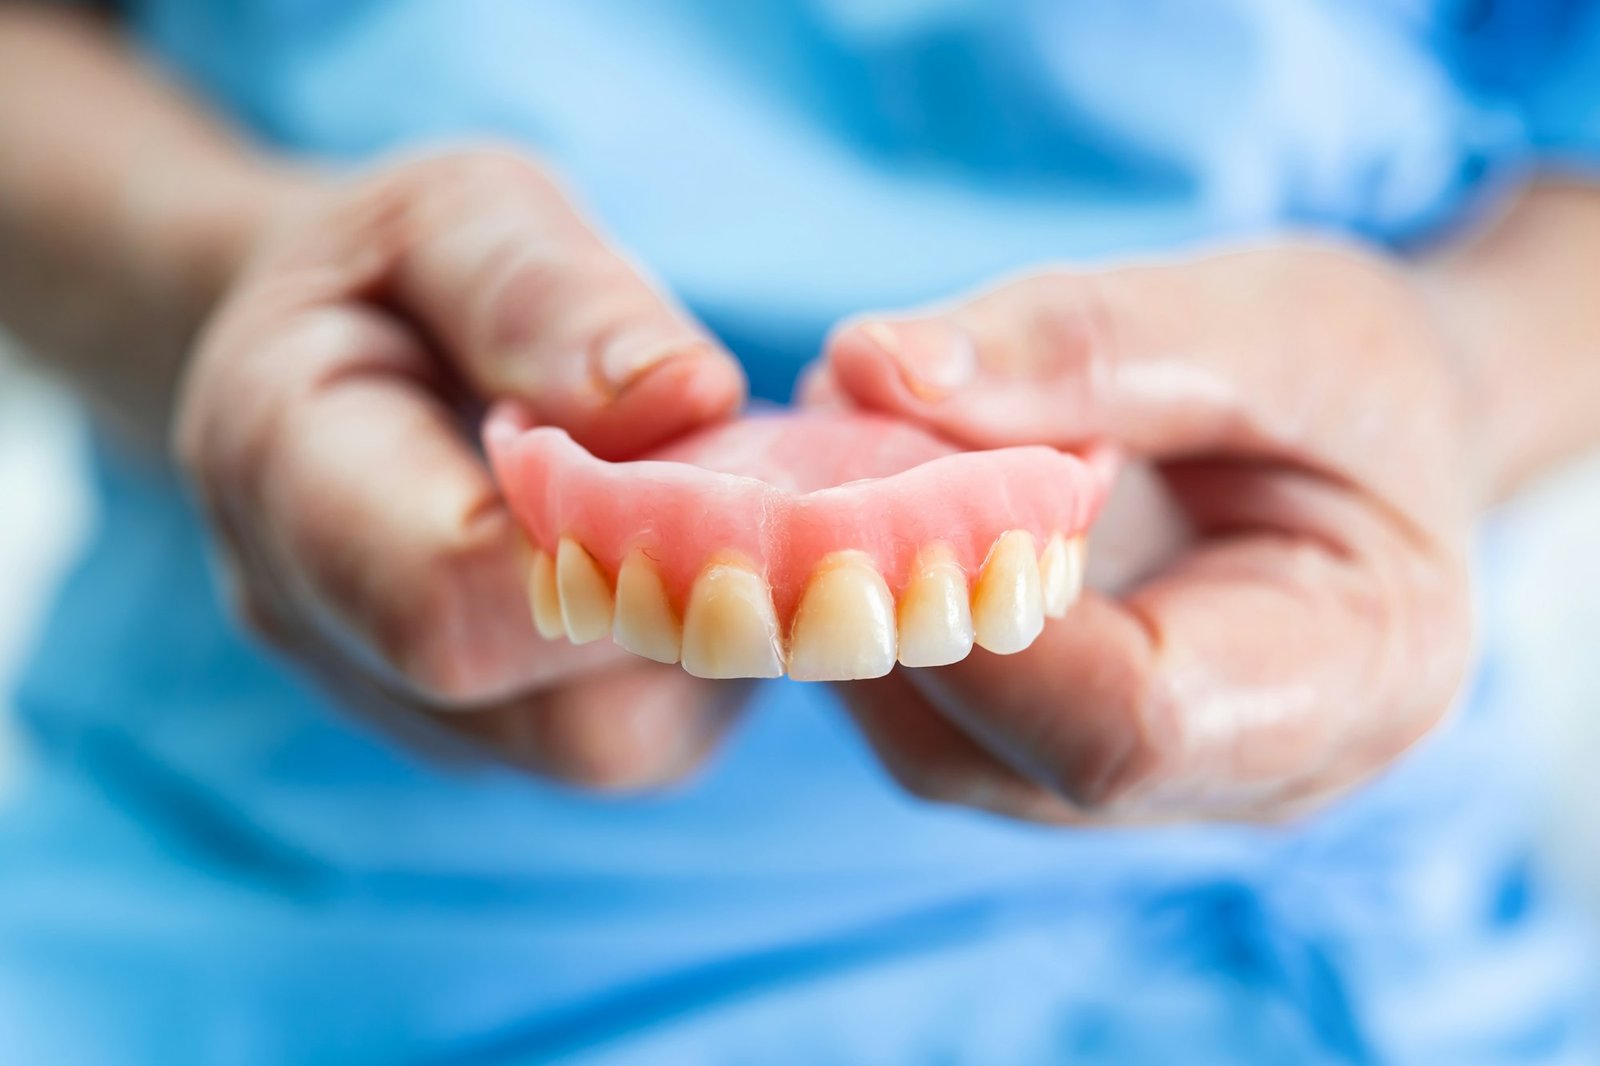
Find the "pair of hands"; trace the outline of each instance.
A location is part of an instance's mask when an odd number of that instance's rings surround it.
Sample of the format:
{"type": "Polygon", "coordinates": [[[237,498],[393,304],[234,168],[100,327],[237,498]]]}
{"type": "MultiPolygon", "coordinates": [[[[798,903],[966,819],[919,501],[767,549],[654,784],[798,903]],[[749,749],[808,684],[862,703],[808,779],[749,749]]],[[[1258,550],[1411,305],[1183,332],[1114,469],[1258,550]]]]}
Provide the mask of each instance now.
{"type": "MultiPolygon", "coordinates": [[[[837,330],[807,386],[810,398],[892,413],[970,447],[1114,440],[1161,493],[1115,502],[1094,532],[1091,556],[1116,557],[1141,544],[1105,593],[1091,591],[1027,651],[840,686],[853,715],[889,771],[914,794],[1042,821],[1284,817],[1373,773],[1439,720],[1458,686],[1470,644],[1466,546],[1474,506],[1465,455],[1463,392],[1420,289],[1402,270],[1364,252],[1305,242],[1101,273],[1038,272],[936,310],[862,319],[837,330]]],[[[626,458],[740,408],[745,382],[736,360],[586,223],[547,176],[512,154],[473,151],[407,164],[353,186],[313,192],[261,241],[201,339],[181,396],[176,443],[224,545],[244,618],[354,703],[398,725],[429,720],[538,772],[596,787],[638,787],[674,780],[705,758],[736,711],[743,688],[629,657],[606,645],[549,645],[534,634],[525,598],[519,535],[472,441],[483,401],[514,394],[604,458],[626,458]]]]}

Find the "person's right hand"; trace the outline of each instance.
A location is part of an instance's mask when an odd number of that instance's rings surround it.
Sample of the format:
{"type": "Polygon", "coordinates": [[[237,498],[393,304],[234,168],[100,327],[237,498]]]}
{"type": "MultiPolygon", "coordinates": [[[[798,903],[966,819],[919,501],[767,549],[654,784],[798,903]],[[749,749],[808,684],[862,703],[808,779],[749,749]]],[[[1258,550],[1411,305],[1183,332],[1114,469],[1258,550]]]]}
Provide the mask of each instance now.
{"type": "Polygon", "coordinates": [[[1379,773],[1448,714],[1471,659],[1472,623],[1468,545],[1490,481],[1479,381],[1453,339],[1461,305],[1416,266],[1358,246],[1306,238],[1103,270],[1046,269],[944,305],[860,319],[835,333],[810,398],[898,417],[974,449],[1035,444],[1067,448],[1108,441],[1161,492],[1136,511],[1111,505],[1090,532],[1091,556],[1108,548],[1137,558],[1109,587],[1096,580],[1072,609],[1022,652],[1004,658],[979,649],[958,663],[843,684],[841,691],[886,767],[913,793],[1018,817],[1078,825],[1213,820],[1286,821],[1322,806],[1379,773]]]}
{"type": "Polygon", "coordinates": [[[472,441],[472,413],[489,399],[514,396],[604,458],[624,458],[738,409],[745,385],[738,363],[589,226],[544,173],[512,154],[480,150],[403,164],[362,182],[321,191],[263,238],[205,331],[185,377],[175,444],[221,538],[241,612],[254,627],[317,671],[346,698],[391,715],[413,709],[486,743],[503,757],[553,776],[595,786],[635,786],[666,781],[693,766],[713,744],[738,690],[623,655],[607,642],[580,647],[542,642],[529,617],[520,536],[472,441]]]}

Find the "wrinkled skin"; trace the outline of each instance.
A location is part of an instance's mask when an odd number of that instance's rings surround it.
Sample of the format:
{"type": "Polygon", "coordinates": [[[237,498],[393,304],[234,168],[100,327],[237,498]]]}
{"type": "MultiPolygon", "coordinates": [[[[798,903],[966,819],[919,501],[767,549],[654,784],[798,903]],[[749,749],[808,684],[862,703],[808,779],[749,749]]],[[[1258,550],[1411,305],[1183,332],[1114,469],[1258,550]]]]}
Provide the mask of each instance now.
{"type": "MultiPolygon", "coordinates": [[[[1110,439],[1157,471],[1183,519],[1135,507],[1098,528],[1092,555],[1115,559],[1141,541],[1166,542],[1155,568],[1117,597],[1092,593],[1027,652],[840,686],[888,770],[916,794],[1041,820],[1282,816],[1371,774],[1441,718],[1460,679],[1469,643],[1465,546],[1469,513],[1456,385],[1421,302],[1401,275],[1357,251],[1294,246],[1096,275],[1041,274],[917,317],[867,319],[838,331],[811,386],[814,397],[895,414],[971,446],[1110,439]]],[[[533,771],[596,787],[646,787],[684,775],[713,748],[743,690],[593,646],[547,645],[534,634],[526,604],[518,534],[471,440],[483,400],[516,395],[602,457],[625,458],[737,410],[745,388],[737,363],[582,219],[548,177],[511,154],[474,151],[402,165],[350,187],[316,191],[261,243],[202,337],[181,393],[176,444],[223,541],[242,615],[354,704],[403,731],[430,722],[533,771]]]]}
{"type": "Polygon", "coordinates": [[[541,641],[528,615],[521,539],[472,441],[481,398],[517,395],[600,455],[622,458],[733,412],[746,388],[738,364],[586,224],[546,175],[511,154],[475,151],[407,164],[351,187],[311,193],[294,219],[268,235],[205,331],[184,382],[176,431],[177,449],[222,539],[240,612],[253,627],[309,665],[345,700],[405,732],[430,721],[537,772],[596,787],[640,787],[678,777],[704,758],[737,703],[739,688],[715,685],[602,645],[576,648],[541,641]]]}
{"type": "Polygon", "coordinates": [[[1112,438],[1159,477],[1169,508],[1114,508],[1091,535],[1091,552],[1140,561],[1139,571],[1112,576],[1118,595],[1092,591],[1024,653],[1003,659],[980,651],[959,664],[843,686],[857,720],[895,777],[918,795],[1045,821],[1285,818],[1371,775],[1442,719],[1461,680],[1470,645],[1467,544],[1477,488],[1464,427],[1465,391],[1417,286],[1395,268],[1357,250],[1305,243],[1090,275],[1046,273],[1011,282],[950,307],[853,323],[834,335],[811,396],[897,414],[974,447],[1112,438]]]}

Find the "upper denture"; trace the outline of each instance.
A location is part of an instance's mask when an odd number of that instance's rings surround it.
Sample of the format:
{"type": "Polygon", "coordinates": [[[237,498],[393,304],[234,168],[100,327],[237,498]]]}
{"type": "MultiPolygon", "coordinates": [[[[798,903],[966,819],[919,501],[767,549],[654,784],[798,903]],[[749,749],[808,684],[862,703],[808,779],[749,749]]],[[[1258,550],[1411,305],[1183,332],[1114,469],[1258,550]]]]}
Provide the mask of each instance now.
{"type": "MultiPolygon", "coordinates": [[[[867,676],[887,671],[895,656],[894,641],[853,617],[805,618],[801,600],[820,583],[810,601],[836,613],[845,603],[895,619],[877,591],[882,588],[901,601],[933,549],[964,572],[975,597],[980,644],[998,651],[1016,650],[1037,634],[1041,590],[1047,614],[1060,614],[1081,570],[1081,535],[1104,502],[1110,461],[1034,446],[968,452],[902,422],[855,412],[788,412],[747,418],[702,431],[640,460],[614,463],[595,458],[558,428],[535,426],[519,407],[507,404],[493,411],[485,427],[486,447],[510,506],[535,546],[535,593],[543,633],[550,629],[549,579],[578,598],[562,610],[569,635],[582,641],[610,632],[625,647],[668,662],[681,639],[686,668],[691,668],[686,614],[697,583],[714,563],[748,569],[770,589],[774,637],[800,677],[867,676]],[[1025,574],[999,573],[1032,602],[1015,604],[1024,616],[1000,622],[1009,601],[977,588],[985,564],[1009,532],[1003,567],[1015,567],[1027,542],[1025,574]],[[854,630],[867,647],[846,650],[836,634],[854,630]],[[1043,549],[1044,588],[1032,552],[1043,549]],[[624,588],[617,588],[625,559],[631,570],[624,588]]],[[[769,676],[773,664],[751,662],[750,669],[769,676]]],[[[721,662],[711,668],[724,675],[738,665],[721,662]]]]}

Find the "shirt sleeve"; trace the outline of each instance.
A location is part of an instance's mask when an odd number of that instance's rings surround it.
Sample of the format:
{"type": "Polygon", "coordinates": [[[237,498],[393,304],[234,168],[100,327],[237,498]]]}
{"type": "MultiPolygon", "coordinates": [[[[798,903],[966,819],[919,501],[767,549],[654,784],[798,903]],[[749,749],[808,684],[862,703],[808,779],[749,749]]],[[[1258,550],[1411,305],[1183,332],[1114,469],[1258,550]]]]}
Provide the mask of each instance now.
{"type": "Polygon", "coordinates": [[[1438,58],[1476,114],[1510,120],[1504,131],[1516,144],[1504,144],[1512,157],[1541,169],[1575,169],[1600,175],[1600,0],[1439,0],[1442,9],[1435,42],[1438,58]]]}
{"type": "Polygon", "coordinates": [[[1600,176],[1600,0],[1575,0],[1559,7],[1544,64],[1531,74],[1519,102],[1532,154],[1538,162],[1559,167],[1575,167],[1600,176]]]}

